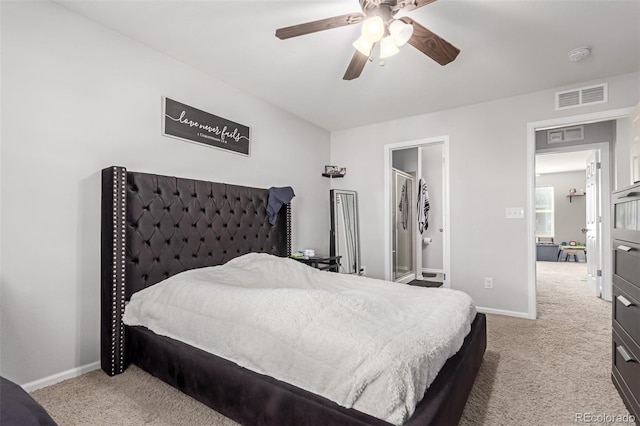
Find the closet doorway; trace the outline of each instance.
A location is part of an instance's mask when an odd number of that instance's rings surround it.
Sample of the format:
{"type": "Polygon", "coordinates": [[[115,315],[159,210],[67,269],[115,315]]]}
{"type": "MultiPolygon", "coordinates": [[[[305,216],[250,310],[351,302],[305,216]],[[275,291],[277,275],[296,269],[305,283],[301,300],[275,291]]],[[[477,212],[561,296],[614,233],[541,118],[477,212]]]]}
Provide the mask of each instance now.
{"type": "Polygon", "coordinates": [[[385,145],[385,279],[400,282],[407,283],[416,279],[437,280],[442,282],[444,287],[449,287],[450,274],[449,257],[449,184],[448,161],[448,136],[429,139],[385,145]],[[430,207],[427,219],[420,224],[418,213],[418,197],[421,177],[428,197],[430,207]]]}

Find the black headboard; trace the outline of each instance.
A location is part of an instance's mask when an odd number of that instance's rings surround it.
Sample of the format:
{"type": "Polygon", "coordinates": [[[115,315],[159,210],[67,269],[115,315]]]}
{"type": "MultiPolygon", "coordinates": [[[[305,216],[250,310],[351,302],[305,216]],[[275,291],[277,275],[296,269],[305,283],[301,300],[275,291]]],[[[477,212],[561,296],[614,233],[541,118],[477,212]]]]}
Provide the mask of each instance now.
{"type": "Polygon", "coordinates": [[[101,366],[108,375],[120,374],[126,366],[124,346],[124,326],[121,321],[125,302],[134,293],[185,270],[222,264],[235,257],[251,252],[264,252],[287,257],[291,254],[291,204],[280,210],[275,226],[270,225],[266,213],[269,190],[128,171],[123,167],[110,167],[102,170],[101,317],[101,366]]]}

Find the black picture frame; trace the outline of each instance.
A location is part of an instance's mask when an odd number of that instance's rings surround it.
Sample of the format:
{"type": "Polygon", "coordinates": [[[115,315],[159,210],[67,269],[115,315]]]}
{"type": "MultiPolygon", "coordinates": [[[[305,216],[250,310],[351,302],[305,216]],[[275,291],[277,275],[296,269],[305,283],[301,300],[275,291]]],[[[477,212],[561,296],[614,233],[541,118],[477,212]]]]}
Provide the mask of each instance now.
{"type": "Polygon", "coordinates": [[[198,109],[163,96],[163,120],[162,135],[196,143],[250,157],[250,127],[232,121],[198,109]]]}

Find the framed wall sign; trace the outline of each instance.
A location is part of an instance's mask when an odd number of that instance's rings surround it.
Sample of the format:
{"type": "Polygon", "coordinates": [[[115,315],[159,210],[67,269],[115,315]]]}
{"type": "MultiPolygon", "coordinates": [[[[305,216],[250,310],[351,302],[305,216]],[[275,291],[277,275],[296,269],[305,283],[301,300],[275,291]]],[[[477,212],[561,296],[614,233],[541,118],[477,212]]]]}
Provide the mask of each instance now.
{"type": "Polygon", "coordinates": [[[189,141],[194,142],[248,156],[250,152],[250,128],[246,126],[206,112],[168,98],[163,97],[163,135],[189,141]]]}

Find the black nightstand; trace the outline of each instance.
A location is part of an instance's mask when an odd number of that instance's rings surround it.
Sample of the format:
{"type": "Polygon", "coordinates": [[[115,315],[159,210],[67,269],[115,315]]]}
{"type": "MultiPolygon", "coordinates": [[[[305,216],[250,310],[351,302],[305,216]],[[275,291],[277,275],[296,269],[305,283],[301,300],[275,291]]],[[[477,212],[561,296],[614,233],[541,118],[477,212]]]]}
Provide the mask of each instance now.
{"type": "Polygon", "coordinates": [[[310,257],[292,257],[292,258],[308,265],[317,269],[323,270],[327,271],[338,272],[340,267],[340,262],[341,256],[333,256],[318,255],[310,257]]]}

